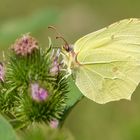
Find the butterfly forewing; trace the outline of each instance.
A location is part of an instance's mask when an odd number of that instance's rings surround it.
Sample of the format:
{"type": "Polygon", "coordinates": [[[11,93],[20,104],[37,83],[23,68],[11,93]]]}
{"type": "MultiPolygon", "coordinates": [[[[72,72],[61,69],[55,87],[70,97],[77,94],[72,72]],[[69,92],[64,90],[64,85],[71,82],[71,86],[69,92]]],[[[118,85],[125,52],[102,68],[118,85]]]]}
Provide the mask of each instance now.
{"type": "Polygon", "coordinates": [[[113,24],[106,28],[104,28],[96,32],[87,35],[78,40],[75,44],[74,50],[77,54],[77,59],[81,65],[80,65],[76,75],[76,84],[83,94],[92,100],[99,103],[105,103],[111,101],[122,99],[130,99],[131,95],[134,91],[138,85],[140,81],[140,19],[127,19],[113,24]]]}

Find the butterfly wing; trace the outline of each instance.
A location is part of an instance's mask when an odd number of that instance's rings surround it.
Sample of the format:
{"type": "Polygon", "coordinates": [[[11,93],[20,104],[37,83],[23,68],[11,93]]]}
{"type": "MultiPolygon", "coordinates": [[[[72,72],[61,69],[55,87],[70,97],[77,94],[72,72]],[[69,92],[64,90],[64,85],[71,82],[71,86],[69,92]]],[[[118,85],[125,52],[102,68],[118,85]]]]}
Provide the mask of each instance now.
{"type": "Polygon", "coordinates": [[[127,19],[113,24],[106,28],[104,28],[96,32],[87,35],[78,40],[75,44],[74,50],[77,54],[77,59],[81,65],[79,67],[76,73],[76,80],[75,82],[77,86],[85,96],[98,103],[104,103],[117,100],[124,99],[130,99],[132,94],[138,85],[140,81],[140,20],[136,19],[127,19]]]}

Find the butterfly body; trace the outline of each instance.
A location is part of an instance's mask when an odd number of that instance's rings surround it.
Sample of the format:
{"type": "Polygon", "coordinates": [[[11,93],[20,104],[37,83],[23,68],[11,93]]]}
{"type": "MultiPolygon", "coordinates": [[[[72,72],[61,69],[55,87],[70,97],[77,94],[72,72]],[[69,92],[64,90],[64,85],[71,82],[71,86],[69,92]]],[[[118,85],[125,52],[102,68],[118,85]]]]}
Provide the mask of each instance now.
{"type": "Polygon", "coordinates": [[[66,64],[70,72],[75,74],[75,83],[79,89],[85,96],[94,101],[101,104],[122,99],[130,99],[132,94],[138,85],[140,81],[140,19],[126,19],[119,22],[113,24],[98,31],[89,34],[81,38],[75,43],[73,48],[68,52],[67,50],[67,60],[66,64]]]}

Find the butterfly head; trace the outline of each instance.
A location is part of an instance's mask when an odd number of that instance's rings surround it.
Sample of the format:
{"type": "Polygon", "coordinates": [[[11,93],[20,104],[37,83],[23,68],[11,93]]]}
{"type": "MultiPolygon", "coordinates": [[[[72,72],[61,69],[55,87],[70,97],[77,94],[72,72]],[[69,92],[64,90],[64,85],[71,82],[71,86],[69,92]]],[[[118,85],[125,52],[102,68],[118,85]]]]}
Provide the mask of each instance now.
{"type": "Polygon", "coordinates": [[[74,46],[70,44],[61,36],[57,36],[56,39],[60,39],[59,38],[63,40],[64,41],[64,45],[62,46],[63,50],[64,50],[68,53],[74,52],[73,47],[74,46]]]}
{"type": "Polygon", "coordinates": [[[77,57],[78,53],[77,55],[74,51],[74,45],[68,43],[62,35],[57,31],[55,27],[51,26],[47,27],[50,28],[54,30],[55,30],[55,31],[57,34],[56,39],[60,39],[63,40],[64,44],[61,49],[61,54],[63,55],[63,59],[65,63],[66,66],[67,64],[68,71],[70,71],[78,68],[76,67],[79,67],[80,63],[78,62],[77,57]]]}
{"type": "Polygon", "coordinates": [[[57,38],[59,38],[63,40],[65,44],[62,46],[62,51],[67,57],[67,66],[71,69],[76,69],[80,66],[82,65],[78,62],[77,57],[78,53],[75,53],[74,50],[74,45],[70,44],[68,44],[68,42],[61,36],[59,36],[55,38],[59,39],[57,38]]]}

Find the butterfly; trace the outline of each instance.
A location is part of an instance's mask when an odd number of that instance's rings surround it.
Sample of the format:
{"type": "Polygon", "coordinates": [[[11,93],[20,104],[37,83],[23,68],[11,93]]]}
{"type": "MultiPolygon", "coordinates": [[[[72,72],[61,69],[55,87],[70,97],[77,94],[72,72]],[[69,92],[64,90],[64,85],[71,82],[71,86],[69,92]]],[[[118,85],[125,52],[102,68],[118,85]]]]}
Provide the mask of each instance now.
{"type": "Polygon", "coordinates": [[[103,104],[108,102],[122,99],[126,99],[130,100],[132,94],[138,85],[140,81],[140,19],[132,18],[130,19],[125,19],[110,25],[109,26],[94,32],[88,34],[84,36],[75,42],[74,45],[70,45],[67,43],[63,46],[65,55],[64,60],[67,67],[67,71],[69,75],[74,74],[76,79],[74,81],[76,85],[82,93],[83,95],[97,103],[103,104]]]}

